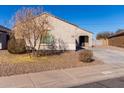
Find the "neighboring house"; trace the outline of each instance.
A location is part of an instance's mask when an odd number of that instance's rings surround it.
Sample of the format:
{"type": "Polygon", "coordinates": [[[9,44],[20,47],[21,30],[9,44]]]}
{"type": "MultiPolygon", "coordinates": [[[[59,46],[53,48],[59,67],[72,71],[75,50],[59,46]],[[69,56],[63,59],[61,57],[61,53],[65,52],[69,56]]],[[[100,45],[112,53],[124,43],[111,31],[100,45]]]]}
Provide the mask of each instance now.
{"type": "Polygon", "coordinates": [[[110,37],[109,36],[108,43],[109,41],[109,45],[114,46],[120,47],[124,47],[124,30],[122,31],[121,31],[115,34],[110,37]]]}
{"type": "Polygon", "coordinates": [[[109,44],[108,43],[108,39],[100,39],[98,40],[94,40],[94,46],[108,46],[109,44]]]}
{"type": "MultiPolygon", "coordinates": [[[[55,16],[47,13],[44,13],[36,17],[36,21],[37,20],[43,16],[43,15],[47,15],[48,17],[49,24],[54,28],[49,31],[49,32],[56,40],[56,45],[58,50],[62,50],[61,49],[59,46],[60,41],[62,44],[63,42],[63,46],[65,50],[76,50],[80,48],[86,47],[90,47],[92,46],[93,34],[93,33],[83,29],[79,27],[78,26],[66,21],[55,16]]],[[[15,32],[15,37],[16,39],[21,38],[17,36],[20,36],[16,33],[15,32]]],[[[41,50],[42,48],[42,43],[41,45],[41,50]]]]}
{"type": "Polygon", "coordinates": [[[6,49],[7,48],[7,44],[9,37],[9,33],[10,29],[7,28],[0,25],[0,49],[6,49]]]}

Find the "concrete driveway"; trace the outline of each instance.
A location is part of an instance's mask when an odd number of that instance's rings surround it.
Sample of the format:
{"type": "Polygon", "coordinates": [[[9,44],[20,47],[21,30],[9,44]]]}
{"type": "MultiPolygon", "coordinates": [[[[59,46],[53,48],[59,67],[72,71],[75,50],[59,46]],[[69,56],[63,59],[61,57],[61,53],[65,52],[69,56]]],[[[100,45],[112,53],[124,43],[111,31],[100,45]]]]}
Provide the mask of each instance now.
{"type": "Polygon", "coordinates": [[[108,47],[100,48],[102,47],[98,48],[93,48],[94,54],[94,55],[105,63],[110,64],[119,65],[117,66],[122,66],[123,65],[124,67],[124,49],[115,47],[108,47]]]}

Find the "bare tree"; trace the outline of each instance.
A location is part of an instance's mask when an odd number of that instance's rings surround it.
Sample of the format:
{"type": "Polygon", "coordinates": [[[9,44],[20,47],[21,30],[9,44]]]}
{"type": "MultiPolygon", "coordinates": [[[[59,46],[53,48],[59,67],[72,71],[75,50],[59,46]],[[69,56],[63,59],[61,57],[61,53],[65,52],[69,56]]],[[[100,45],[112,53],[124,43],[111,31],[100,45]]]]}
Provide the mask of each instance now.
{"type": "Polygon", "coordinates": [[[96,37],[96,39],[99,39],[97,40],[102,39],[107,39],[112,35],[115,33],[111,32],[100,32],[102,33],[98,33],[96,37]]]}
{"type": "Polygon", "coordinates": [[[47,34],[48,30],[50,29],[50,25],[48,21],[48,15],[46,14],[39,17],[40,16],[38,15],[43,13],[43,9],[41,7],[31,8],[33,7],[27,8],[25,8],[25,7],[21,9],[16,12],[15,16],[13,16],[12,21],[13,19],[12,23],[13,21],[13,31],[15,35],[16,38],[21,38],[25,40],[26,44],[26,46],[30,47],[32,51],[33,54],[36,54],[38,49],[39,51],[40,49],[40,44],[43,39],[47,34]]]}

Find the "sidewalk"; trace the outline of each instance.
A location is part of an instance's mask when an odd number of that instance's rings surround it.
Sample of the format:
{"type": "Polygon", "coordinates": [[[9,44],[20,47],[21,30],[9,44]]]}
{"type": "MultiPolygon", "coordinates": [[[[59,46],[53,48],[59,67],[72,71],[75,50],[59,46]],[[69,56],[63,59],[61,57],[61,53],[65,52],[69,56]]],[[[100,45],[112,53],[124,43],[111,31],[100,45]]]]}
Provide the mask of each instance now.
{"type": "Polygon", "coordinates": [[[23,88],[30,87],[47,87],[51,88],[52,87],[71,87],[83,84],[90,83],[101,80],[103,80],[111,78],[119,77],[124,76],[124,67],[119,67],[114,65],[102,64],[100,65],[99,65],[84,67],[75,68],[60,70],[48,71],[36,73],[32,73],[21,75],[17,75],[6,77],[0,77],[0,87],[7,87],[5,88],[12,87],[25,87],[23,88]]]}

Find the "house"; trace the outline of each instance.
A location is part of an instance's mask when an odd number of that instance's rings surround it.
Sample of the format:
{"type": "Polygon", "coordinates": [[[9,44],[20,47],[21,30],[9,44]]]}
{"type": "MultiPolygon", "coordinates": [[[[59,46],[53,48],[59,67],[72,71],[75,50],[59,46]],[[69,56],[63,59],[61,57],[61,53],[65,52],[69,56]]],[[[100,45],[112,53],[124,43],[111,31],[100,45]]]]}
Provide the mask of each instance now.
{"type": "MultiPolygon", "coordinates": [[[[56,49],[59,50],[63,49],[68,50],[74,50],[85,47],[91,47],[92,45],[93,33],[79,27],[78,26],[67,21],[57,17],[51,14],[45,13],[44,13],[40,15],[35,18],[35,20],[37,20],[38,22],[39,18],[40,18],[45,15],[49,16],[48,17],[48,20],[49,24],[54,28],[49,31],[49,32],[56,40],[56,49]],[[63,48],[61,47],[60,49],[60,41],[61,43],[63,47],[63,48]]],[[[22,38],[19,35],[18,31],[16,32],[15,33],[15,38],[17,39],[22,38]]],[[[48,49],[48,45],[46,45],[46,49],[48,49]]],[[[41,46],[41,50],[43,46],[43,45],[42,43],[41,46]]],[[[16,30],[16,25],[15,28],[16,30]]],[[[37,47],[36,50],[38,47],[37,45],[37,47]]]]}
{"type": "Polygon", "coordinates": [[[5,27],[0,25],[0,49],[6,49],[7,47],[7,42],[9,38],[9,35],[10,29],[9,29],[5,27]]]}
{"type": "Polygon", "coordinates": [[[98,39],[94,40],[93,44],[94,43],[93,45],[97,47],[104,46],[108,46],[108,39],[101,39],[97,40],[98,39]]]}
{"type": "Polygon", "coordinates": [[[124,47],[124,30],[122,31],[123,30],[119,31],[117,32],[119,33],[116,33],[108,38],[109,45],[111,46],[124,47]]]}

